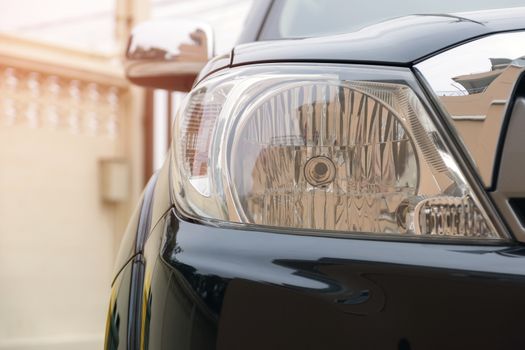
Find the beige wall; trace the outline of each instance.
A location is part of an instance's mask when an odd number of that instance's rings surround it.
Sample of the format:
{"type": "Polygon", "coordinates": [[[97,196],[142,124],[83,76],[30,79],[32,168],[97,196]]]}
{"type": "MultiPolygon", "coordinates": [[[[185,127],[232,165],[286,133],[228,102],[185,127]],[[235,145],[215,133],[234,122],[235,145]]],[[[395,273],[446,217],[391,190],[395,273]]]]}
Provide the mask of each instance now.
{"type": "Polygon", "coordinates": [[[143,100],[141,91],[129,87],[123,78],[119,62],[111,58],[34,43],[11,37],[0,36],[0,349],[102,349],[113,264],[121,235],[144,183],[142,176],[142,132],[143,100]],[[117,181],[129,181],[126,191],[126,199],[113,203],[102,200],[100,164],[101,159],[125,160],[129,171],[117,181]]]}
{"type": "Polygon", "coordinates": [[[110,281],[114,256],[114,234],[116,223],[115,207],[101,203],[97,186],[98,158],[115,155],[115,141],[93,137],[72,135],[67,132],[17,127],[0,127],[0,316],[0,348],[12,348],[14,344],[32,342],[40,338],[44,344],[54,338],[68,339],[81,342],[94,342],[100,347],[105,319],[107,294],[110,281]]]}

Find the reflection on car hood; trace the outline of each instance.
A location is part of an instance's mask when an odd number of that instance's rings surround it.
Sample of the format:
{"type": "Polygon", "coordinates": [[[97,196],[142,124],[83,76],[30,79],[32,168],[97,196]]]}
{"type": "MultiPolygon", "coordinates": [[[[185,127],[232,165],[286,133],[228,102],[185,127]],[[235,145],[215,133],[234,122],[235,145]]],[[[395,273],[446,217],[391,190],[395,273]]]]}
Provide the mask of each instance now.
{"type": "Polygon", "coordinates": [[[303,39],[260,42],[241,45],[235,48],[233,52],[233,65],[237,65],[260,62],[291,61],[346,62],[371,63],[408,66],[435,53],[468,40],[497,32],[525,29],[525,7],[491,10],[463,13],[451,14],[414,15],[398,18],[372,25],[355,32],[340,35],[303,39]]]}

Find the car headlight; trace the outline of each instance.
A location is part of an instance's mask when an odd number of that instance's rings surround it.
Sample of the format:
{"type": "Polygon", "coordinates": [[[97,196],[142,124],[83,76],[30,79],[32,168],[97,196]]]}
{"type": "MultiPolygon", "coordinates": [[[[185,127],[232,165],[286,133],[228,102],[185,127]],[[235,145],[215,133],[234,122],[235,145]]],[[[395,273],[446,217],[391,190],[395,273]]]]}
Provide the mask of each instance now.
{"type": "Polygon", "coordinates": [[[205,221],[320,232],[394,235],[399,236],[432,236],[493,239],[507,238],[496,230],[439,134],[427,110],[411,86],[413,78],[409,70],[389,68],[351,67],[339,65],[264,65],[235,68],[211,77],[202,82],[190,93],[175,120],[172,164],[173,186],[178,207],[185,215],[205,221]]]}

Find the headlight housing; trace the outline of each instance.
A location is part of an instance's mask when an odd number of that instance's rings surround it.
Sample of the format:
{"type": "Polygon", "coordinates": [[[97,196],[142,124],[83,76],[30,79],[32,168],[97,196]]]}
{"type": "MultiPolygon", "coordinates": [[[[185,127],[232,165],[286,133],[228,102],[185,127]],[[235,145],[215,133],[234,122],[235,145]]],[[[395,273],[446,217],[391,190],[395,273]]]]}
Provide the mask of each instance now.
{"type": "Polygon", "coordinates": [[[190,93],[175,120],[172,149],[173,185],[178,208],[189,217],[223,224],[230,223],[314,232],[349,234],[490,239],[507,238],[496,230],[439,134],[427,110],[411,86],[411,72],[403,69],[334,65],[290,65],[264,65],[236,68],[211,77],[202,82],[190,93]]]}

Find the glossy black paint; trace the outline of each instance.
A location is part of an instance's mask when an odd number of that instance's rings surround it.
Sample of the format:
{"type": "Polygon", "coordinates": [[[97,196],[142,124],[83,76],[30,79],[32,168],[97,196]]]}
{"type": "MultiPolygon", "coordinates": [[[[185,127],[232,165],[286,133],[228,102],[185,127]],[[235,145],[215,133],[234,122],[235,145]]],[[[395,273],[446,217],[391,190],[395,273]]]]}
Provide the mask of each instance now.
{"type": "Polygon", "coordinates": [[[433,54],[477,37],[485,36],[492,33],[515,30],[525,27],[525,8],[513,8],[496,10],[473,12],[460,17],[448,15],[416,15],[398,18],[367,27],[355,32],[341,35],[305,39],[272,41],[253,43],[238,46],[234,49],[232,66],[259,62],[288,62],[292,61],[331,62],[373,63],[385,65],[397,65],[408,66],[433,54]]]}
{"type": "Polygon", "coordinates": [[[502,128],[502,136],[498,145],[494,176],[495,187],[489,192],[499,212],[504,218],[512,233],[522,242],[525,235],[525,205],[525,184],[523,181],[525,174],[525,154],[523,144],[523,133],[525,130],[525,73],[523,73],[516,84],[513,95],[508,105],[507,113],[504,120],[502,128]]]}
{"type": "Polygon", "coordinates": [[[126,349],[134,350],[135,349],[140,349],[141,333],[142,293],[144,286],[145,260],[142,254],[138,254],[131,263],[131,273],[129,295],[129,301],[127,331],[127,345],[126,349]]]}
{"type": "MultiPolygon", "coordinates": [[[[122,268],[115,281],[108,319],[106,349],[521,349],[525,343],[525,248],[520,245],[498,246],[455,245],[307,236],[212,227],[180,220],[170,197],[169,160],[159,172],[157,182],[148,187],[144,196],[150,204],[130,226],[138,235],[125,238],[134,249],[123,256],[133,260],[122,268]]],[[[384,23],[357,33],[342,36],[241,46],[232,57],[227,55],[212,61],[201,77],[215,70],[234,65],[273,61],[361,62],[406,65],[451,45],[493,32],[523,28],[525,11],[509,13],[497,12],[475,14],[466,19],[441,16],[416,16],[384,23]]]]}
{"type": "Polygon", "coordinates": [[[158,172],[151,177],[151,178],[146,186],[143,196],[143,200],[140,215],[139,221],[137,227],[137,231],[135,243],[135,254],[142,252],[144,247],[145,242],[150,231],[151,226],[153,205],[154,193],[158,177],[158,172]]]}
{"type": "Polygon", "coordinates": [[[132,277],[132,262],[130,262],[122,268],[114,282],[112,292],[108,313],[106,328],[105,343],[105,349],[109,350],[128,349],[128,328],[130,296],[130,289],[132,277]]]}
{"type": "Polygon", "coordinates": [[[116,262],[117,275],[112,284],[112,295],[117,295],[116,299],[111,299],[107,323],[106,343],[105,348],[113,350],[122,349],[141,349],[143,301],[144,279],[146,268],[146,263],[144,257],[144,247],[152,227],[152,220],[158,220],[158,206],[168,203],[165,210],[169,209],[169,200],[167,203],[165,198],[170,196],[167,191],[155,198],[156,190],[163,186],[156,186],[159,176],[165,182],[169,180],[162,171],[153,175],[146,186],[141,197],[140,203],[132,218],[124,236],[116,262]]]}
{"type": "MultiPolygon", "coordinates": [[[[115,264],[115,275],[118,275],[121,269],[143,251],[144,245],[151,226],[151,221],[159,218],[158,213],[153,210],[153,200],[154,192],[159,174],[154,174],[148,182],[140,198],[139,203],[131,217],[125,232],[123,236],[115,264]]],[[[168,209],[169,203],[166,207],[168,209]]]]}
{"type": "Polygon", "coordinates": [[[248,17],[237,46],[229,53],[216,57],[208,62],[195,81],[195,85],[207,76],[219,70],[239,65],[268,62],[334,62],[410,66],[437,53],[467,41],[494,33],[524,29],[525,8],[506,9],[474,12],[458,17],[447,15],[416,15],[399,18],[377,24],[352,33],[314,38],[286,40],[258,41],[261,29],[266,25],[266,16],[272,4],[271,0],[256,2],[248,17]]]}
{"type": "Polygon", "coordinates": [[[160,256],[145,254],[146,261],[157,262],[146,295],[150,296],[150,321],[147,336],[150,349],[494,349],[520,349],[525,343],[525,333],[521,332],[525,324],[525,247],[486,247],[374,241],[306,236],[215,228],[181,221],[173,210],[167,218],[163,239],[153,238],[151,252],[160,251],[160,256]]]}

